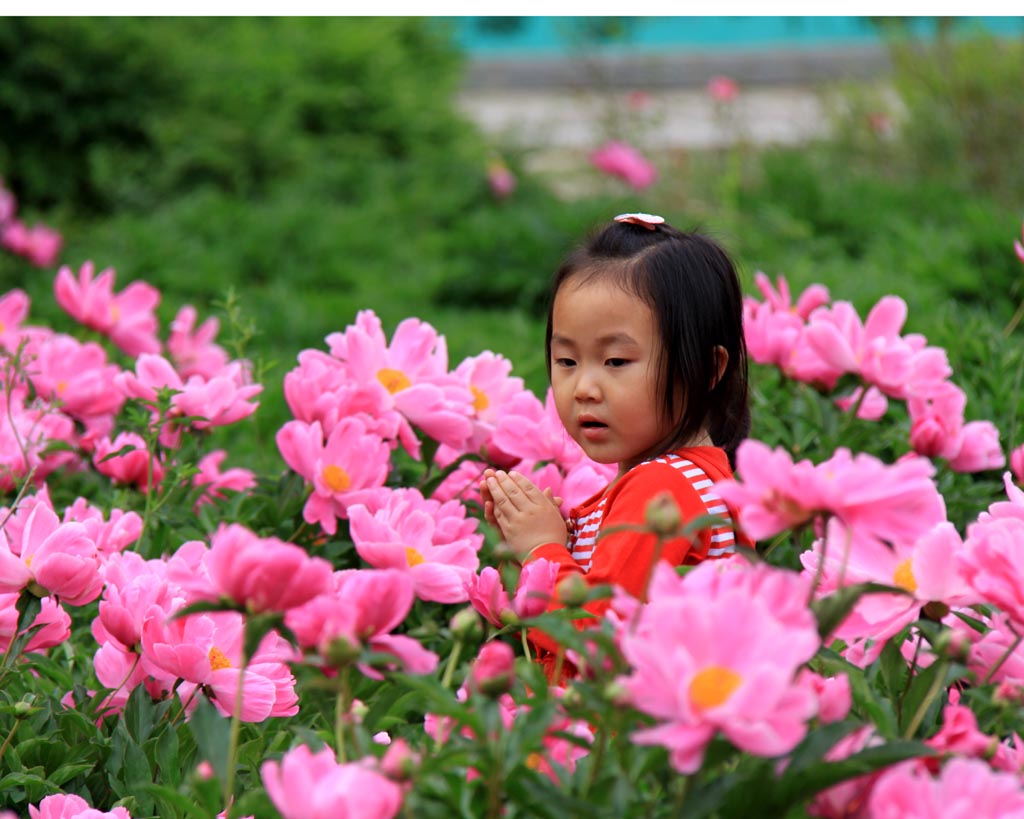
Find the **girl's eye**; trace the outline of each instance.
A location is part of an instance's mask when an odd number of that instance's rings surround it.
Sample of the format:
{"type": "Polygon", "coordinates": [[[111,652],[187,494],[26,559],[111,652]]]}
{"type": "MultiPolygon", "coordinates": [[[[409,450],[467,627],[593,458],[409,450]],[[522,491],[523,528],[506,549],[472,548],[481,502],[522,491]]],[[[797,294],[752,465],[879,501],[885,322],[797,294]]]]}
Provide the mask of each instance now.
{"type": "Polygon", "coordinates": [[[563,367],[571,367],[575,365],[575,360],[568,358],[556,358],[555,361],[556,366],[563,367]]]}
{"type": "Polygon", "coordinates": [[[621,367],[627,364],[628,360],[621,358],[611,358],[606,360],[606,365],[614,368],[621,367]]]}

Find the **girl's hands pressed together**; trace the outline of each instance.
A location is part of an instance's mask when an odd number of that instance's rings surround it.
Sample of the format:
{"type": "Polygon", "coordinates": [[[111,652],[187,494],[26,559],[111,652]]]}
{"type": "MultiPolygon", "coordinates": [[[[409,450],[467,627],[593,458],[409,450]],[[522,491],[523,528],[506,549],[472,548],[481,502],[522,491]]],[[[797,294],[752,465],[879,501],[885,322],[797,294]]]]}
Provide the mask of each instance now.
{"type": "Polygon", "coordinates": [[[486,470],[481,485],[481,492],[484,502],[485,518],[499,529],[505,541],[521,559],[536,547],[548,543],[566,544],[567,538],[566,522],[559,511],[561,499],[553,497],[550,490],[542,491],[526,477],[516,472],[486,470]]]}

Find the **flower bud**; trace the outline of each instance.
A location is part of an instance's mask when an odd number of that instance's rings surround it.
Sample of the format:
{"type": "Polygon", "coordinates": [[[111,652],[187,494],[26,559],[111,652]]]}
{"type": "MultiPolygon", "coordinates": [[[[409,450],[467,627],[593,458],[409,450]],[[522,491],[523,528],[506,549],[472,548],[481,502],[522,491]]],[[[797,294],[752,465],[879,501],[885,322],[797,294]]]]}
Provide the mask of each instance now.
{"type": "Polygon", "coordinates": [[[564,579],[558,584],[556,593],[558,598],[565,606],[572,607],[580,606],[585,602],[590,591],[590,586],[582,576],[578,574],[571,574],[564,579]]]}
{"type": "Polygon", "coordinates": [[[489,697],[497,697],[509,690],[515,677],[514,668],[514,653],[510,646],[498,640],[493,640],[482,646],[479,653],[470,670],[470,689],[489,697]]]}
{"type": "Polygon", "coordinates": [[[450,622],[450,629],[454,637],[458,640],[464,641],[475,637],[481,633],[480,617],[473,607],[466,607],[457,612],[452,618],[450,622]]]}
{"type": "Polygon", "coordinates": [[[615,705],[630,705],[631,701],[629,697],[628,691],[623,684],[616,680],[609,683],[604,687],[603,692],[605,699],[615,705]]]}
{"type": "Polygon", "coordinates": [[[648,528],[661,537],[667,537],[677,535],[681,524],[680,508],[669,491],[662,491],[653,497],[648,503],[645,509],[645,522],[648,528]]]}
{"type": "Polygon", "coordinates": [[[359,657],[361,653],[361,645],[352,642],[344,636],[337,636],[330,641],[322,652],[325,662],[333,668],[342,668],[353,664],[359,657]]]}
{"type": "Polygon", "coordinates": [[[380,772],[393,781],[402,782],[412,779],[418,770],[421,762],[419,755],[413,751],[403,738],[398,738],[393,740],[381,760],[380,772]]]}

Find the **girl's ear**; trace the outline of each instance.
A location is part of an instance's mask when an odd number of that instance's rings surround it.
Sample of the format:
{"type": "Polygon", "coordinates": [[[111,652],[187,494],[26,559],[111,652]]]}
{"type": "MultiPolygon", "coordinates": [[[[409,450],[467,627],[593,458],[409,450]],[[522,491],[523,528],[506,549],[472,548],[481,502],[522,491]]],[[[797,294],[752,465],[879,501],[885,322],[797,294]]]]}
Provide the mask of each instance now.
{"type": "Polygon", "coordinates": [[[716,373],[709,388],[713,390],[717,385],[724,374],[728,364],[729,358],[729,354],[725,347],[721,345],[716,345],[713,351],[715,359],[715,367],[716,373]]]}

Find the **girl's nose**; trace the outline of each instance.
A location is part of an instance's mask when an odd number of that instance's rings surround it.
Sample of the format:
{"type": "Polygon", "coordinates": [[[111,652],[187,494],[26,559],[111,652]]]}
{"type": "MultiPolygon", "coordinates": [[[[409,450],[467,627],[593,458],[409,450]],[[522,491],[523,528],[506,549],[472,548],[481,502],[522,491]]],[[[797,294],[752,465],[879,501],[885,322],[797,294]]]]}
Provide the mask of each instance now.
{"type": "Polygon", "coordinates": [[[591,401],[599,399],[600,395],[600,386],[596,377],[592,374],[584,370],[580,372],[575,385],[574,396],[576,400],[585,401],[591,401]]]}

